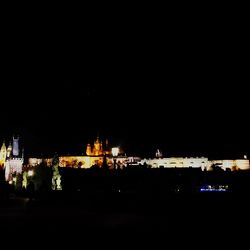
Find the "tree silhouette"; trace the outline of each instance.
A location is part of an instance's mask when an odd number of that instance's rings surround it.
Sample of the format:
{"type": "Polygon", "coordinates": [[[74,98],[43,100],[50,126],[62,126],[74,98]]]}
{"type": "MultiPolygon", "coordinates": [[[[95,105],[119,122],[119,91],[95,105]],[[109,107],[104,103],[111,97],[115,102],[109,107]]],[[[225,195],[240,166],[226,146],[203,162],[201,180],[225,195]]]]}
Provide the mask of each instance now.
{"type": "Polygon", "coordinates": [[[36,188],[36,189],[40,189],[42,186],[43,185],[51,186],[52,170],[51,168],[47,166],[45,162],[43,162],[37,166],[35,170],[34,176],[30,178],[31,177],[28,177],[28,181],[29,183],[29,178],[32,179],[36,188]]]}
{"type": "Polygon", "coordinates": [[[55,190],[60,190],[62,189],[61,182],[61,176],[59,170],[59,158],[57,154],[57,152],[53,158],[52,163],[52,189],[55,190]]]}

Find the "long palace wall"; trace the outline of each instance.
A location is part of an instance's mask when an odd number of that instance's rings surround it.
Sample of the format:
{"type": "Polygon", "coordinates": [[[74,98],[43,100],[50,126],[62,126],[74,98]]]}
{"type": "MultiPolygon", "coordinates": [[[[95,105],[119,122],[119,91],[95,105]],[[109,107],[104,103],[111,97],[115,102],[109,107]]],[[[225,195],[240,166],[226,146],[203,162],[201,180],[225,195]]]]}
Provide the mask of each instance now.
{"type": "Polygon", "coordinates": [[[203,170],[212,170],[213,166],[216,166],[221,168],[224,170],[228,169],[235,170],[243,170],[250,169],[249,164],[249,160],[247,159],[225,160],[208,160],[210,159],[204,157],[198,158],[199,157],[194,158],[172,157],[168,158],[164,158],[146,159],[141,160],[140,164],[146,164],[152,167],[153,168],[161,168],[159,167],[166,168],[200,168],[203,170]]]}
{"type": "MultiPolygon", "coordinates": [[[[148,165],[153,168],[200,168],[203,170],[212,170],[214,166],[220,167],[224,170],[228,169],[235,170],[243,170],[250,169],[249,159],[237,159],[233,160],[229,159],[221,160],[210,160],[205,157],[175,157],[163,158],[145,159],[141,159],[138,157],[116,157],[116,163],[122,167],[129,165],[148,165]]],[[[87,169],[94,165],[101,167],[103,163],[103,156],[60,156],[59,159],[59,167],[67,167],[82,168],[87,169]]],[[[29,158],[28,165],[32,167],[39,165],[44,160],[49,167],[52,163],[52,159],[47,159],[29,158]]],[[[107,157],[106,159],[108,167],[112,168],[114,161],[114,157],[107,157]]]]}

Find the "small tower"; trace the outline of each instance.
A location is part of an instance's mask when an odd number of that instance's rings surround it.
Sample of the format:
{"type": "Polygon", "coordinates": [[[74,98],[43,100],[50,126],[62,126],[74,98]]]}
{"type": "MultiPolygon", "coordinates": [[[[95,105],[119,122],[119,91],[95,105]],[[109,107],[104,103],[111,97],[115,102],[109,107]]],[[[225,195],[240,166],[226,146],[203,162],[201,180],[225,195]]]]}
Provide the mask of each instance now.
{"type": "Polygon", "coordinates": [[[155,155],[157,159],[158,158],[162,158],[162,154],[160,150],[158,148],[155,155]]]}
{"type": "Polygon", "coordinates": [[[19,137],[16,138],[16,140],[13,136],[13,156],[14,156],[18,157],[19,155],[19,137]]]}
{"type": "Polygon", "coordinates": [[[7,154],[7,150],[6,147],[5,142],[3,142],[0,153],[0,158],[6,159],[7,154]]]}
{"type": "Polygon", "coordinates": [[[102,149],[102,144],[99,139],[99,137],[97,137],[96,141],[94,143],[93,155],[98,156],[98,155],[102,155],[103,154],[102,149]]]}
{"type": "Polygon", "coordinates": [[[92,152],[90,143],[88,143],[87,146],[86,150],[86,154],[87,156],[91,156],[92,152]]]}
{"type": "Polygon", "coordinates": [[[5,163],[7,155],[7,151],[6,147],[5,142],[3,142],[0,152],[0,166],[1,166],[5,167],[5,163]]]}
{"type": "Polygon", "coordinates": [[[10,142],[9,145],[7,149],[7,157],[8,159],[11,155],[12,151],[12,146],[10,142]]]}
{"type": "Polygon", "coordinates": [[[106,155],[110,155],[111,153],[109,146],[109,145],[107,137],[105,141],[104,152],[106,155]]]}
{"type": "Polygon", "coordinates": [[[99,138],[98,136],[94,144],[95,150],[97,154],[98,154],[98,153],[100,149],[100,143],[99,138]]]}

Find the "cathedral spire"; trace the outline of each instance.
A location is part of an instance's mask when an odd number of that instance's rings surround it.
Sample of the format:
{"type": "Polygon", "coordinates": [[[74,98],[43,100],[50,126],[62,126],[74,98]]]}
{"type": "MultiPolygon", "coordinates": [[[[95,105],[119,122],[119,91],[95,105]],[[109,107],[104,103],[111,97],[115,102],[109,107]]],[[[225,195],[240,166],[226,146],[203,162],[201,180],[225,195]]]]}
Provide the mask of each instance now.
{"type": "Polygon", "coordinates": [[[12,153],[12,147],[11,142],[10,142],[7,149],[7,157],[10,157],[12,153]]]}
{"type": "Polygon", "coordinates": [[[0,152],[0,167],[5,167],[5,163],[7,155],[7,150],[5,144],[5,142],[3,142],[0,152]]]}

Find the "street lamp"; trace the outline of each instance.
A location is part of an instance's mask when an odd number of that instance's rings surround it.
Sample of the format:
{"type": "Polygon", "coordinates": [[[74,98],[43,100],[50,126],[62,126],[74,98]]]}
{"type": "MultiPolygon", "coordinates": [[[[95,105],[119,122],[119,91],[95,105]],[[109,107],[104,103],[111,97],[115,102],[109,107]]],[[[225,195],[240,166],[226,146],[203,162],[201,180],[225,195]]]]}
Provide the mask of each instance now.
{"type": "Polygon", "coordinates": [[[114,162],[114,169],[116,169],[116,157],[117,157],[119,152],[119,148],[117,147],[113,147],[111,150],[114,162]]]}
{"type": "Polygon", "coordinates": [[[34,171],[33,170],[29,170],[28,172],[28,176],[31,177],[34,175],[34,171]]]}

